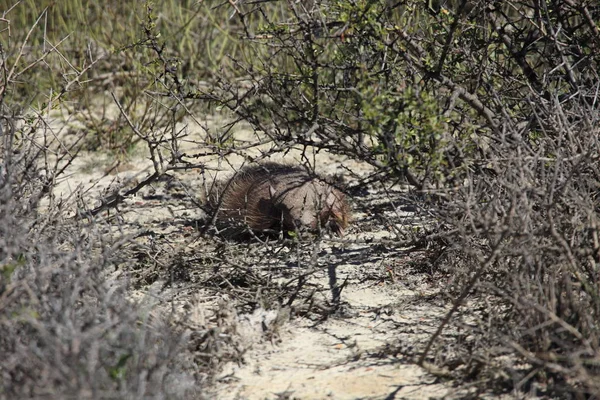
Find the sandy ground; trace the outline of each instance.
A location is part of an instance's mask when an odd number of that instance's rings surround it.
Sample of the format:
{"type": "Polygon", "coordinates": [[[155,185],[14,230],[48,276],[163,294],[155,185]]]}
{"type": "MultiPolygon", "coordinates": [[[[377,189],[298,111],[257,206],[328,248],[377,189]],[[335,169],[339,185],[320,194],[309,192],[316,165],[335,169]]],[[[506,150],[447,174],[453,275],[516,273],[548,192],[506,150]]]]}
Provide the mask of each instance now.
{"type": "MultiPolygon", "coordinates": [[[[133,280],[132,299],[159,298],[165,311],[177,310],[191,330],[204,331],[215,329],[236,344],[239,356],[224,364],[214,380],[209,398],[232,399],[405,399],[455,397],[458,392],[451,382],[416,365],[413,360],[450,307],[450,302],[441,295],[444,282],[437,282],[426,266],[430,257],[426,251],[413,252],[392,244],[401,233],[418,230],[428,223],[427,211],[420,209],[403,188],[382,181],[360,186],[360,178],[372,173],[369,166],[322,152],[308,152],[318,172],[326,176],[343,175],[353,210],[353,223],[343,240],[325,237],[315,245],[310,239],[300,242],[228,242],[216,237],[200,236],[197,226],[207,215],[197,206],[203,202],[202,190],[216,177],[224,176],[240,166],[246,156],[256,156],[269,148],[267,144],[226,158],[210,157],[201,160],[208,167],[223,170],[217,174],[212,170],[202,174],[199,169],[174,171],[124,201],[117,210],[101,213],[98,220],[106,220],[106,238],[135,237],[134,242],[118,270],[118,276],[133,280]],[[332,301],[332,287],[342,287],[339,302],[332,301]]],[[[89,209],[100,204],[99,199],[119,187],[121,193],[152,174],[152,165],[142,145],[127,161],[117,165],[111,157],[97,153],[84,154],[70,168],[55,190],[56,196],[64,198],[77,195],[89,209]]],[[[199,153],[200,131],[188,136],[181,151],[191,154],[199,153]]],[[[303,162],[299,149],[269,159],[294,164],[303,162]]],[[[252,141],[254,136],[250,131],[241,130],[235,135],[240,141],[252,141]]]]}

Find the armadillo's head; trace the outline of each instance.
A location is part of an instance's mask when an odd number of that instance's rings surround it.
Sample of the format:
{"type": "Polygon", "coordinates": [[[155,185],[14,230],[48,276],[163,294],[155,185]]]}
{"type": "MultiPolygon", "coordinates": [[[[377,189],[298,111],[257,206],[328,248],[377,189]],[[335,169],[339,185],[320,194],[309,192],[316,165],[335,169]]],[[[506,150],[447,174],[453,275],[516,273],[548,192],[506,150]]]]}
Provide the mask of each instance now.
{"type": "Polygon", "coordinates": [[[316,196],[312,190],[299,190],[292,194],[294,198],[293,201],[286,201],[283,214],[285,226],[293,230],[309,230],[314,231],[318,229],[320,221],[318,219],[320,199],[316,196]]]}
{"type": "Polygon", "coordinates": [[[348,218],[349,210],[343,194],[336,189],[321,181],[313,180],[302,185],[286,193],[285,199],[279,203],[281,208],[284,225],[289,229],[308,230],[316,231],[320,228],[327,227],[337,234],[343,236],[344,230],[348,224],[348,218]]]}

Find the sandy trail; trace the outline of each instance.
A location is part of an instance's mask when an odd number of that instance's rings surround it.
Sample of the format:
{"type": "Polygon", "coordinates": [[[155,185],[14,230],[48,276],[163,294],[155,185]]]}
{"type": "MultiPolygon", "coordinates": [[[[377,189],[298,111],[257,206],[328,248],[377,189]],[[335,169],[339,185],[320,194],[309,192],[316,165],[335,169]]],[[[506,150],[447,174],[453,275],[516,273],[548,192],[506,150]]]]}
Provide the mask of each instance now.
{"type": "MultiPolygon", "coordinates": [[[[315,304],[331,304],[330,275],[334,268],[338,284],[343,283],[340,308],[335,313],[301,312],[296,308],[281,310],[256,308],[251,316],[240,311],[233,317],[240,343],[244,344],[243,362],[229,362],[218,375],[211,397],[225,399],[410,399],[451,396],[453,389],[413,363],[407,354],[415,354],[435,329],[449,306],[434,295],[440,290],[427,273],[414,266],[420,264],[414,254],[382,243],[380,239],[394,239],[395,232],[424,224],[418,208],[406,203],[405,189],[393,187],[371,185],[357,192],[351,200],[354,221],[343,243],[324,241],[318,255],[315,273],[308,276],[306,284],[315,290],[315,304]]],[[[215,326],[215,318],[223,301],[236,305],[229,292],[201,286],[231,267],[227,258],[218,254],[223,245],[199,236],[194,224],[206,215],[195,205],[202,201],[201,191],[209,181],[241,165],[243,158],[238,153],[225,162],[217,157],[206,160],[206,165],[224,172],[201,175],[198,170],[180,170],[142,189],[137,196],[126,199],[118,211],[118,223],[110,228],[109,236],[130,235],[137,236],[134,243],[140,261],[125,261],[117,276],[143,276],[147,284],[138,285],[131,296],[141,300],[149,293],[166,300],[165,313],[175,307],[190,320],[189,308],[200,310],[202,317],[188,323],[195,329],[209,329],[215,326]]],[[[77,159],[54,192],[63,198],[77,193],[93,207],[113,188],[129,188],[152,173],[152,165],[142,148],[120,169],[107,173],[114,161],[104,155],[91,153],[77,159]]],[[[236,246],[242,249],[239,264],[247,265],[274,285],[302,273],[303,256],[295,246],[273,244],[268,253],[259,243],[225,245],[228,252],[236,246]]],[[[347,186],[357,184],[357,177],[369,175],[373,170],[369,166],[322,152],[312,155],[318,172],[324,175],[344,174],[347,186]],[[347,168],[355,172],[357,176],[349,176],[347,168]]],[[[296,164],[301,162],[304,148],[270,160],[296,164]]],[[[197,140],[186,140],[181,151],[198,152],[197,140]]],[[[243,140],[252,140],[253,133],[241,130],[238,135],[243,140]]],[[[252,148],[247,155],[255,156],[265,149],[252,148]]],[[[98,217],[109,218],[109,212],[98,217]]],[[[303,297],[294,304],[302,304],[303,297]]]]}

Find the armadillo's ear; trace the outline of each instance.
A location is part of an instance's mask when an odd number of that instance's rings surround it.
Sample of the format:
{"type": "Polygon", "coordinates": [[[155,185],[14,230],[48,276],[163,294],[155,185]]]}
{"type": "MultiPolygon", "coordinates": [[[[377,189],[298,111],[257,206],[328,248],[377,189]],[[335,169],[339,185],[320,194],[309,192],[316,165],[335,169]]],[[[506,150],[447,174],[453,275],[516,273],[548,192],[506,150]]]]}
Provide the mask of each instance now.
{"type": "Polygon", "coordinates": [[[269,191],[271,198],[275,197],[276,193],[276,189],[271,185],[269,185],[269,191]]]}

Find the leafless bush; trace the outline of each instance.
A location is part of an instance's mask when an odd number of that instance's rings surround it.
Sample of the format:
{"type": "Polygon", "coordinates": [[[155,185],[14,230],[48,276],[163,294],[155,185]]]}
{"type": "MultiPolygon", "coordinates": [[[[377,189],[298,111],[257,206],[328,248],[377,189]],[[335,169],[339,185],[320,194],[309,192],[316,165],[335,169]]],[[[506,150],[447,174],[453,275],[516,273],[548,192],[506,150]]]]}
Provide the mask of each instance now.
{"type": "MultiPolygon", "coordinates": [[[[545,109],[536,108],[536,122],[544,128],[536,140],[544,145],[535,149],[528,140],[517,139],[517,131],[501,136],[490,149],[490,165],[495,173],[470,175],[469,184],[451,192],[452,202],[441,207],[441,214],[447,223],[457,228],[459,233],[450,240],[467,253],[471,262],[460,267],[463,289],[455,304],[462,304],[468,293],[477,293],[487,299],[491,307],[482,314],[477,313],[475,330],[492,342],[492,354],[483,347],[473,350],[496,368],[505,368],[514,372],[512,379],[516,389],[531,388],[531,384],[551,391],[590,394],[598,394],[598,355],[600,309],[598,262],[599,258],[598,225],[599,139],[597,127],[598,111],[584,106],[570,111],[568,120],[564,108],[557,103],[545,109]],[[495,358],[510,353],[529,366],[521,369],[513,367],[519,363],[513,358],[495,358]]],[[[464,307],[476,306],[477,299],[464,307]]]]}
{"type": "MultiPolygon", "coordinates": [[[[71,137],[57,132],[46,115],[19,102],[13,91],[22,73],[40,64],[47,54],[25,66],[21,66],[27,44],[26,38],[12,54],[13,47],[0,49],[2,77],[0,96],[0,349],[3,358],[0,367],[0,398],[184,398],[199,393],[193,360],[188,351],[188,334],[155,312],[156,304],[147,300],[136,303],[128,299],[126,281],[116,279],[111,273],[122,260],[116,250],[129,241],[127,237],[112,239],[102,235],[103,226],[96,224],[93,218],[80,219],[80,191],[74,188],[70,196],[57,196],[55,189],[81,150],[86,137],[85,131],[71,137]]],[[[64,90],[50,99],[57,103],[86,70],[65,84],[64,90]]]]}
{"type": "Polygon", "coordinates": [[[17,128],[15,119],[9,118],[3,124],[2,146],[3,160],[0,181],[0,350],[3,355],[0,371],[0,397],[5,398],[184,398],[195,390],[195,382],[191,373],[193,369],[186,357],[187,336],[176,332],[163,317],[153,316],[153,303],[136,304],[126,300],[126,286],[110,277],[110,272],[119,261],[116,250],[120,244],[105,242],[94,223],[76,223],[68,216],[74,199],[55,204],[48,202],[50,179],[60,179],[59,169],[44,168],[43,157],[50,148],[39,149],[38,125],[28,122],[17,128]]]}

